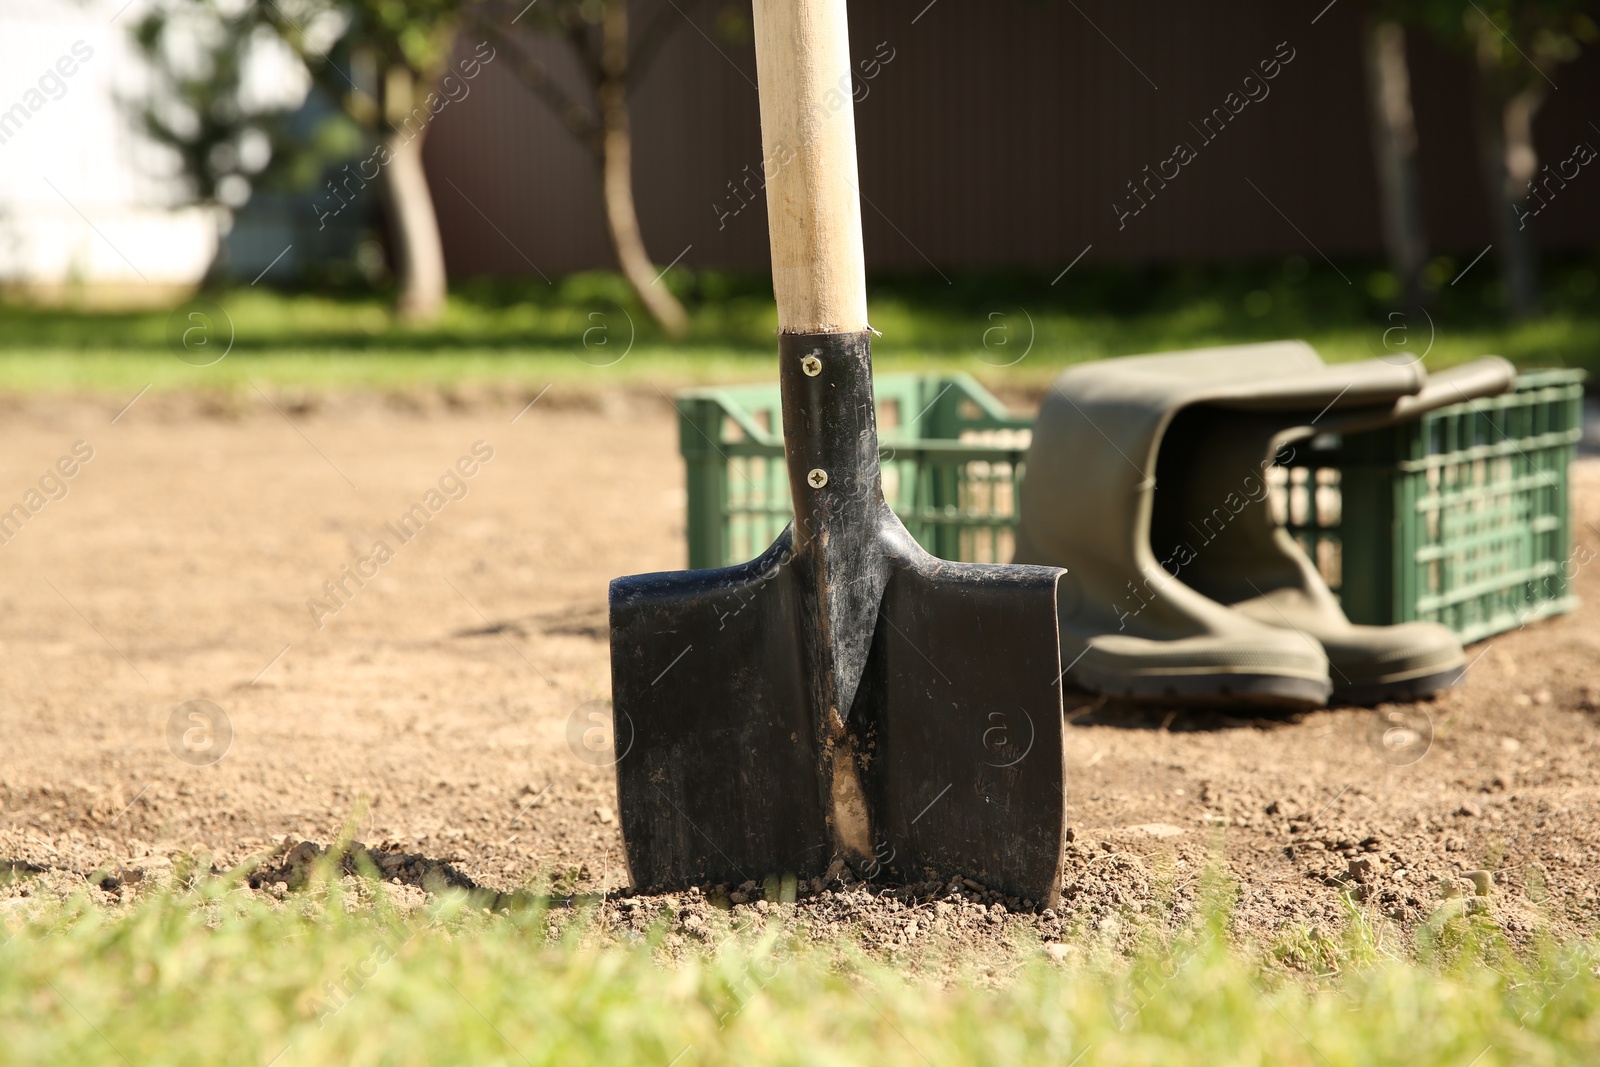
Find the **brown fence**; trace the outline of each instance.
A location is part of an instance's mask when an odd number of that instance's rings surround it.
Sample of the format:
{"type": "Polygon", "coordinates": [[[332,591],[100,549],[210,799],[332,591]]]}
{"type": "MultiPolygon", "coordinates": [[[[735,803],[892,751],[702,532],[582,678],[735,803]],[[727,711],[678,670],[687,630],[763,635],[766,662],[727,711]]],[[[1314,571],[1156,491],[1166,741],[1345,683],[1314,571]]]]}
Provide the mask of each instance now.
{"type": "MultiPolygon", "coordinates": [[[[937,271],[1007,264],[1058,271],[1086,250],[1084,261],[1377,254],[1382,248],[1361,69],[1358,1],[1203,0],[856,0],[851,11],[852,46],[862,73],[855,89],[867,256],[872,268],[937,271]]],[[[633,93],[637,194],[642,224],[654,260],[695,266],[766,267],[765,205],[760,196],[761,145],[748,5],[699,4],[633,93]]],[[[475,84],[473,96],[443,112],[427,143],[426,157],[453,275],[557,273],[611,264],[592,161],[504,62],[493,62],[475,84]]],[[[1473,255],[1493,238],[1471,133],[1470,78],[1466,61],[1413,39],[1410,47],[1427,229],[1433,250],[1473,255]]],[[[1591,55],[1560,71],[1537,130],[1544,159],[1563,159],[1580,138],[1599,148],[1600,60],[1591,55]]],[[[1600,172],[1586,169],[1534,223],[1547,248],[1600,245],[1600,172]]],[[[530,42],[577,92],[582,82],[559,45],[530,42]]],[[[659,0],[634,0],[638,26],[659,0]]]]}

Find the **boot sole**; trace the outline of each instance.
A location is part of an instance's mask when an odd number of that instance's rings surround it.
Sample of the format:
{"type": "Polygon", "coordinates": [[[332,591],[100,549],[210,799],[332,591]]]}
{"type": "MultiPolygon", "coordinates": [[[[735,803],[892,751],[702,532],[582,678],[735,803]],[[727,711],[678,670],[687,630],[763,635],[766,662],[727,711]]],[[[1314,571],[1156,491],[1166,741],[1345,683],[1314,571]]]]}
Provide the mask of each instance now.
{"type": "Polygon", "coordinates": [[[1459,684],[1465,677],[1467,667],[1463,664],[1440,671],[1412,678],[1387,680],[1335,689],[1331,697],[1335,704],[1366,706],[1392,702],[1412,702],[1430,697],[1459,684]]]}
{"type": "Polygon", "coordinates": [[[1113,675],[1100,675],[1094,670],[1073,671],[1073,680],[1091,692],[1132,701],[1192,706],[1211,705],[1245,705],[1283,710],[1308,710],[1326,706],[1333,688],[1330,682],[1281,675],[1236,673],[1130,674],[1121,671],[1113,675]]]}

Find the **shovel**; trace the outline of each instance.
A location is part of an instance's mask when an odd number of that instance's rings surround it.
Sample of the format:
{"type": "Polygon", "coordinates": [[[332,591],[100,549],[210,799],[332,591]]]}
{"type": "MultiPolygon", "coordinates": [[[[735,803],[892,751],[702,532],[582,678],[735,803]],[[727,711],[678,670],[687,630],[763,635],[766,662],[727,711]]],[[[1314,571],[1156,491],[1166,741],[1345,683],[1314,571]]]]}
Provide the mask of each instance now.
{"type": "Polygon", "coordinates": [[[863,879],[906,882],[963,877],[1043,907],[1056,902],[1061,876],[1065,807],[1056,567],[959,564],[928,556],[883,500],[871,375],[845,0],[758,0],[753,4],[765,159],[787,161],[767,178],[786,458],[796,518],[758,560],[732,568],[619,577],[610,588],[611,660],[621,829],[634,886],[664,888],[837,874],[846,866],[863,879]]]}

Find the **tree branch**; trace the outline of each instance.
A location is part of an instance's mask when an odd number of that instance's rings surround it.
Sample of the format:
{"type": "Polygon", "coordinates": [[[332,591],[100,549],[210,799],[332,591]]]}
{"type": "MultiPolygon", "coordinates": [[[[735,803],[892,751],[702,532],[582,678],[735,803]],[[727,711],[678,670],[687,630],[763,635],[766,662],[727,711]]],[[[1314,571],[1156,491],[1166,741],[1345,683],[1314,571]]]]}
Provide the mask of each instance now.
{"type": "Polygon", "coordinates": [[[544,102],[574,137],[598,158],[601,152],[599,123],[591,111],[565,92],[551,77],[545,65],[533,56],[512,36],[485,20],[477,20],[476,26],[510,57],[512,70],[527,89],[544,102]]]}
{"type": "Polygon", "coordinates": [[[627,81],[630,86],[640,79],[659,54],[662,48],[677,27],[678,20],[690,21],[692,15],[704,4],[706,0],[684,0],[681,4],[674,0],[665,0],[639,36],[629,61],[627,81]]]}
{"type": "Polygon", "coordinates": [[[581,22],[574,21],[568,23],[565,29],[565,36],[572,50],[590,81],[591,86],[597,89],[604,78],[600,60],[591,47],[590,35],[586,26],[581,22]]]}

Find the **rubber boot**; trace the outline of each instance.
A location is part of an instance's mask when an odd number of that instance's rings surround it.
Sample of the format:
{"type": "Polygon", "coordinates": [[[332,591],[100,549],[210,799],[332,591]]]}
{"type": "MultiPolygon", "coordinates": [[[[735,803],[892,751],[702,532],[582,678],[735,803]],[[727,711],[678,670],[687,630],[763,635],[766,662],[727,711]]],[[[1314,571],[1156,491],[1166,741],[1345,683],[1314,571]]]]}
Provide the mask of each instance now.
{"type": "Polygon", "coordinates": [[[1413,418],[1433,408],[1504,392],[1514,385],[1514,367],[1493,356],[1430,378],[1424,390],[1385,409],[1344,412],[1308,424],[1285,413],[1245,413],[1208,404],[1180,411],[1169,428],[1159,458],[1151,537],[1157,555],[1190,557],[1178,575],[1185,585],[1257,622],[1315,639],[1327,653],[1334,688],[1332,702],[1360,705],[1428,697],[1459,682],[1467,664],[1460,642],[1450,629],[1433,622],[1411,622],[1383,627],[1351,624],[1318,569],[1292,535],[1277,522],[1266,499],[1238,494],[1239,471],[1257,471],[1263,461],[1283,456],[1314,433],[1376,428],[1413,418]]]}
{"type": "MultiPolygon", "coordinates": [[[[1238,412],[1296,410],[1302,422],[1319,412],[1392,409],[1396,401],[1422,389],[1424,371],[1377,361],[1329,367],[1303,342],[1272,343],[1108,360],[1073,368],[1058,379],[1041,406],[1021,490],[1015,561],[1064,566],[1059,603],[1064,675],[1090,691],[1140,700],[1238,703],[1283,708],[1316,707],[1326,702],[1332,687],[1327,656],[1315,637],[1238,612],[1186,583],[1187,558],[1158,555],[1150,539],[1158,466],[1167,427],[1184,408],[1203,403],[1226,404],[1238,412]]],[[[1265,500],[1267,458],[1250,466],[1242,492],[1265,500]]]]}

